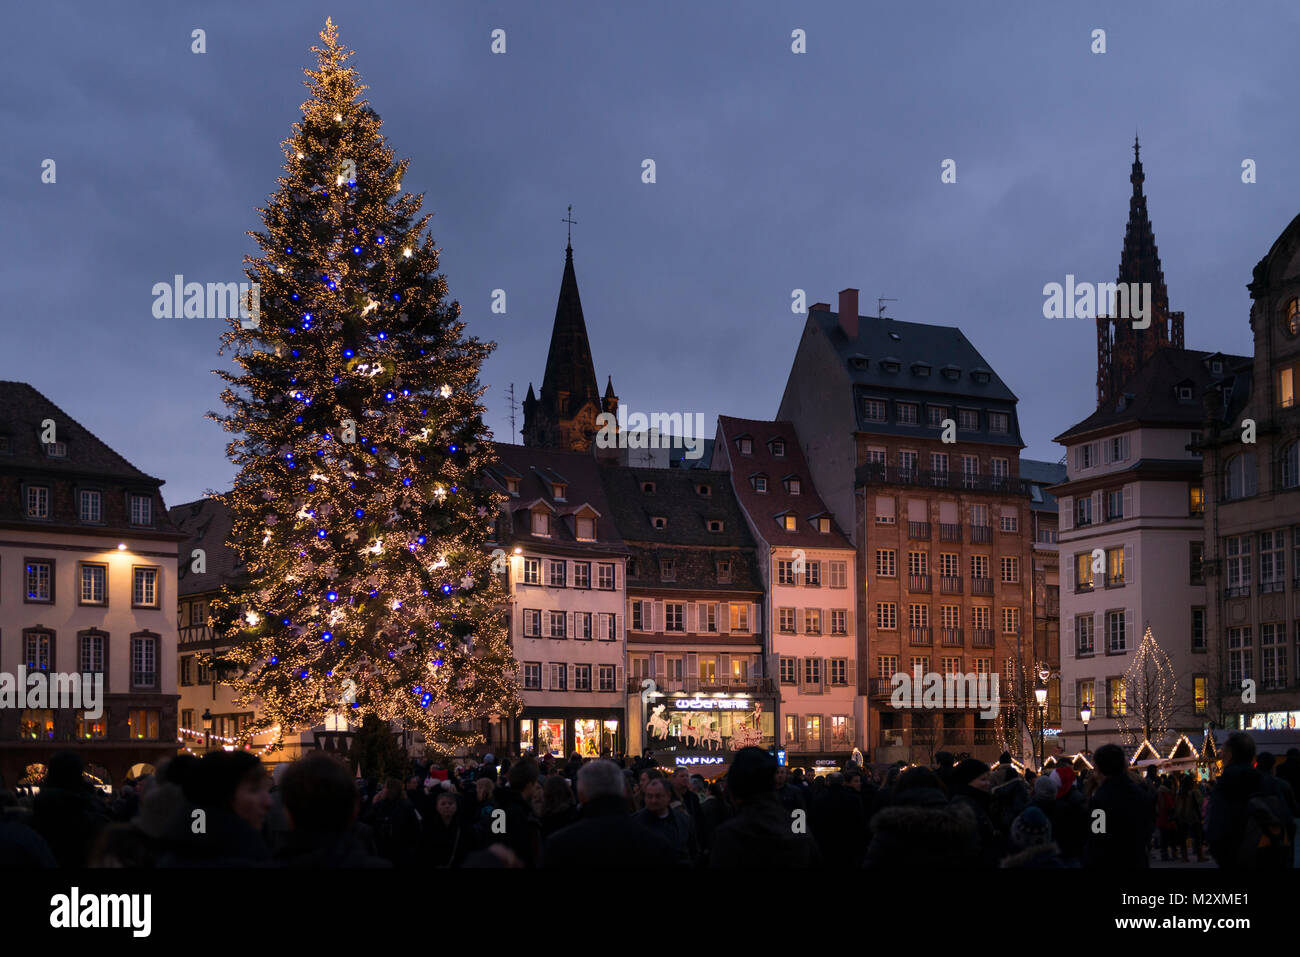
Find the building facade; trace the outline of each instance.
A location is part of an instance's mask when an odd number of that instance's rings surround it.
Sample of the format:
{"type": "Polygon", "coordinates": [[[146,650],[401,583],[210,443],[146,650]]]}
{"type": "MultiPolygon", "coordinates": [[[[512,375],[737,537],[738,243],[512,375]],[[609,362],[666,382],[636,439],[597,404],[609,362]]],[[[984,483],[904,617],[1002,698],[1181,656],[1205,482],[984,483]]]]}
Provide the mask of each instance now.
{"type": "Polygon", "coordinates": [[[500,570],[508,576],[510,637],[517,662],[523,711],[489,728],[489,745],[500,751],[566,756],[576,751],[586,758],[623,752],[627,749],[625,651],[627,548],[619,535],[593,454],[497,444],[498,459],[486,476],[506,497],[490,549],[499,551],[500,570]]]}
{"type": "Polygon", "coordinates": [[[1250,323],[1254,339],[1254,356],[1230,364],[1207,398],[1202,464],[1205,495],[1205,563],[1209,592],[1206,612],[1211,648],[1206,669],[1210,717],[1218,727],[1289,730],[1300,728],[1300,408],[1295,399],[1300,369],[1300,217],[1295,218],[1256,266],[1249,288],[1252,300],[1250,323]]]}
{"type": "Polygon", "coordinates": [[[600,471],[620,536],[629,550],[627,573],[627,707],[629,753],[653,752],[661,764],[687,768],[712,777],[724,773],[732,754],[742,746],[773,746],[776,709],[775,686],[765,670],[763,590],[754,541],[726,475],[695,469],[604,467],[600,471]]]}
{"type": "Polygon", "coordinates": [[[851,533],[856,548],[859,636],[858,686],[869,697],[867,742],[876,761],[927,760],[938,750],[994,757],[1007,743],[1020,752],[1028,732],[1026,671],[1032,651],[1031,546],[1027,486],[1019,475],[1020,436],[1015,397],[959,329],[858,315],[858,290],[841,291],[838,315],[822,302],[811,307],[778,414],[797,428],[813,478],[836,522],[851,533]],[[971,675],[991,688],[992,674],[1000,676],[996,716],[964,700],[940,707],[898,706],[895,675],[971,675]]]}
{"type": "Polygon", "coordinates": [[[1035,461],[1021,458],[1020,463],[1021,476],[1028,483],[1030,531],[1032,546],[1033,577],[1031,582],[1034,622],[1032,660],[1046,663],[1048,697],[1045,721],[1049,733],[1060,731],[1061,713],[1060,675],[1061,652],[1060,629],[1060,585],[1058,539],[1059,525],[1058,502],[1050,491],[1051,487],[1066,481],[1067,470],[1064,464],[1035,461]]]}
{"type": "Polygon", "coordinates": [[[856,566],[853,547],[820,497],[793,426],[787,422],[774,422],[719,416],[712,463],[714,471],[727,473],[757,546],[763,594],[762,617],[767,624],[766,667],[778,690],[777,743],[791,766],[841,765],[862,745],[863,707],[858,691],[858,641],[855,587],[856,566]]]}
{"type": "Polygon", "coordinates": [[[21,677],[40,672],[86,691],[98,682],[104,693],[97,709],[86,708],[90,695],[62,700],[0,700],[0,775],[10,788],[23,782],[40,785],[41,766],[59,749],[77,750],[103,784],[119,785],[129,777],[150,772],[161,759],[176,752],[176,544],[180,536],[168,518],[160,492],[162,482],[137,469],[25,382],[0,384],[0,683],[8,676],[15,691],[21,677]]]}

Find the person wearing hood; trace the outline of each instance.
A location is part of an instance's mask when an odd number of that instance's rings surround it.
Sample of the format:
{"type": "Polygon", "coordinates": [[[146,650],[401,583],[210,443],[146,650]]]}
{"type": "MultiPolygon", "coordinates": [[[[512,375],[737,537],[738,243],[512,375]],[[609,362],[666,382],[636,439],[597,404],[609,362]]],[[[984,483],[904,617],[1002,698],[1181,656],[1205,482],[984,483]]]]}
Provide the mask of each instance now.
{"type": "Polygon", "coordinates": [[[990,793],[989,766],[976,758],[967,758],[955,766],[950,776],[950,803],[964,805],[972,812],[979,840],[979,856],[980,866],[991,868],[996,867],[999,858],[996,833],[991,818],[992,797],[990,793]]]}
{"type": "MultiPolygon", "coordinates": [[[[916,767],[904,771],[896,777],[884,805],[871,819],[871,836],[864,862],[864,868],[889,872],[903,870],[932,872],[936,870],[969,869],[979,865],[980,839],[975,812],[968,801],[950,801],[938,776],[927,768],[916,767]]],[[[965,775],[975,769],[967,768],[965,775]]]]}
{"type": "MultiPolygon", "coordinates": [[[[1052,838],[1052,827],[1048,817],[1038,805],[1030,804],[1013,822],[1009,835],[1012,853],[1002,861],[1001,867],[1017,869],[1060,868],[1068,866],[1063,860],[1059,848],[1052,838]]],[[[1040,776],[1039,781],[1048,780],[1047,776],[1040,776]]]]}

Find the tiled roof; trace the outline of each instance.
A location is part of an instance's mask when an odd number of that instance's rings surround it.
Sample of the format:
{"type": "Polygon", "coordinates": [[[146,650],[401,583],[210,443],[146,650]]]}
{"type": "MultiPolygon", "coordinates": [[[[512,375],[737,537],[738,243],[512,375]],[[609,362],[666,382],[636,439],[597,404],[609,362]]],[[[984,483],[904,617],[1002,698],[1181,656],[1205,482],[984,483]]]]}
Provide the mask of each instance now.
{"type": "Polygon", "coordinates": [[[225,505],[216,499],[208,498],[173,507],[169,512],[170,519],[188,537],[178,545],[178,595],[183,596],[219,590],[223,585],[240,586],[248,581],[247,570],[234,550],[227,545],[233,522],[232,514],[225,505]],[[192,554],[194,549],[203,549],[206,571],[200,575],[192,571],[192,554]]]}
{"type": "Polygon", "coordinates": [[[762,538],[770,545],[824,548],[853,548],[817,493],[794,426],[791,422],[740,419],[728,416],[719,416],[719,426],[733,470],[732,481],[741,506],[746,510],[762,538]],[[808,520],[815,515],[825,515],[831,519],[830,533],[819,533],[808,520]],[[798,518],[796,530],[786,531],[775,517],[792,511],[798,518]],[[791,474],[800,476],[800,494],[794,495],[787,491],[781,478],[791,474]],[[742,456],[736,446],[735,438],[747,434],[752,440],[753,454],[742,456]],[[751,476],[761,473],[768,475],[767,492],[762,494],[754,489],[751,476]],[[772,454],[772,439],[781,439],[785,446],[783,457],[772,454]]]}
{"type": "Polygon", "coordinates": [[[725,475],[715,472],[675,469],[652,469],[605,465],[600,472],[619,533],[624,540],[682,545],[754,547],[754,540],[748,529],[739,504],[725,475]],[[651,519],[657,516],[667,520],[664,529],[655,529],[651,519]],[[710,532],[707,525],[710,520],[722,522],[721,532],[710,532]],[[699,493],[700,486],[710,489],[707,497],[699,493]],[[653,484],[653,493],[642,490],[647,483],[653,484]]]}
{"type": "Polygon", "coordinates": [[[1019,463],[1020,477],[1030,485],[1030,508],[1039,511],[1057,511],[1058,505],[1055,497],[1047,490],[1052,486],[1066,482],[1067,470],[1065,464],[1020,458],[1019,463]]]}
{"type": "MultiPolygon", "coordinates": [[[[599,472],[599,467],[591,452],[573,452],[511,444],[492,443],[498,462],[519,476],[519,493],[505,504],[513,522],[509,537],[513,541],[532,541],[543,548],[548,544],[605,551],[624,551],[599,472]],[[552,522],[554,534],[549,537],[532,535],[528,506],[539,502],[545,503],[557,516],[571,516],[586,503],[597,512],[595,542],[578,541],[565,521],[552,522]],[[553,498],[551,484],[543,478],[547,474],[567,482],[564,502],[553,498]]],[[[489,468],[487,479],[496,489],[509,494],[496,468],[489,468]]]]}

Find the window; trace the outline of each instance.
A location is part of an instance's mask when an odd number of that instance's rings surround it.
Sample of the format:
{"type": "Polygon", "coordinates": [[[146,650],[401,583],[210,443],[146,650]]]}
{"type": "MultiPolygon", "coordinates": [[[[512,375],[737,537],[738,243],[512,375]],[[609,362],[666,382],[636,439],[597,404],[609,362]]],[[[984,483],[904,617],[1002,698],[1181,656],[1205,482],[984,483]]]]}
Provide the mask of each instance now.
{"type": "Polygon", "coordinates": [[[1001,581],[1004,583],[1015,583],[1019,582],[1019,557],[1004,556],[1000,559],[1001,573],[1001,581]]]}
{"type": "Polygon", "coordinates": [[[1200,606],[1191,608],[1191,650],[1195,652],[1203,652],[1207,650],[1206,639],[1206,607],[1200,606]]]}
{"type": "Polygon", "coordinates": [[[1261,624],[1261,684],[1264,689],[1275,690],[1286,688],[1288,648],[1286,642],[1286,629],[1283,623],[1261,624]]]}
{"type": "Polygon", "coordinates": [[[792,495],[801,495],[801,482],[799,478],[795,477],[785,479],[784,484],[788,493],[792,495]]]}
{"type": "Polygon", "coordinates": [[[576,521],[577,533],[577,539],[581,541],[592,541],[596,540],[596,519],[591,517],[578,517],[576,521]]]}
{"type": "Polygon", "coordinates": [[[924,604],[914,603],[908,605],[909,619],[909,627],[918,628],[924,628],[929,626],[929,618],[928,616],[929,606],[924,604]]]}
{"type": "Polygon", "coordinates": [[[785,444],[783,439],[775,438],[770,442],[770,447],[773,455],[777,457],[785,457],[785,444]]]}
{"type": "Polygon", "coordinates": [[[525,690],[541,690],[541,662],[524,662],[523,669],[524,686],[525,690]]]}
{"type": "Polygon", "coordinates": [[[896,630],[897,626],[897,614],[896,603],[892,602],[877,602],[876,606],[877,614],[877,628],[883,630],[896,630]]]}
{"type": "Polygon", "coordinates": [[[829,680],[832,685],[846,685],[848,682],[848,658],[833,658],[828,661],[829,669],[829,680]]]}
{"type": "Polygon", "coordinates": [[[717,611],[718,607],[716,603],[704,603],[697,606],[700,617],[698,631],[701,633],[718,633],[717,611]]]}
{"type": "Polygon", "coordinates": [[[541,637],[541,611],[538,609],[523,609],[523,632],[525,637],[541,637]]]}
{"type": "Polygon", "coordinates": [[[972,628],[976,631],[986,631],[990,630],[991,624],[991,609],[987,606],[975,606],[971,608],[972,616],[972,628]]]}
{"type": "Polygon", "coordinates": [[[987,579],[989,576],[989,557],[985,555],[971,555],[971,577],[974,579],[987,579]]]}
{"type": "Polygon", "coordinates": [[[835,635],[843,635],[847,634],[847,610],[843,609],[835,609],[830,611],[831,633],[835,635]]]}
{"type": "Polygon", "coordinates": [[[1019,633],[1020,627],[1020,608],[1016,607],[1003,607],[1002,612],[1002,630],[1004,635],[1014,635],[1019,633]]]}
{"type": "Polygon", "coordinates": [[[574,612],[574,638],[578,640],[591,640],[593,636],[592,631],[592,619],[593,617],[591,612],[574,612]]]}
{"type": "Polygon", "coordinates": [[[1093,679],[1085,679],[1077,682],[1076,687],[1076,700],[1080,709],[1086,707],[1096,715],[1095,688],[1095,683],[1093,679]]]}
{"type": "Polygon", "coordinates": [[[662,530],[666,528],[667,520],[664,516],[653,516],[651,520],[652,527],[658,530],[662,530]]]}
{"type": "Polygon", "coordinates": [[[876,496],[875,523],[882,525],[892,525],[896,523],[895,508],[895,499],[891,496],[876,496]]]}
{"type": "Polygon", "coordinates": [[[805,633],[811,635],[821,635],[821,610],[817,609],[805,609],[804,613],[805,621],[805,633]]]}
{"type": "Polygon", "coordinates": [[[946,629],[956,629],[960,627],[960,617],[961,609],[959,605],[941,605],[941,626],[946,629]]]}
{"type": "Polygon", "coordinates": [[[556,663],[552,662],[550,665],[550,689],[553,691],[563,691],[568,690],[568,671],[566,663],[556,663]]]}
{"type": "Polygon", "coordinates": [[[1280,370],[1278,374],[1278,401],[1281,408],[1290,408],[1295,405],[1294,372],[1294,367],[1287,367],[1280,370]]]}
{"type": "Polygon", "coordinates": [[[1236,597],[1249,594],[1251,583],[1251,536],[1244,535],[1226,538],[1227,579],[1227,597],[1236,597]]]}
{"type": "Polygon", "coordinates": [[[1106,613],[1105,618],[1108,644],[1107,649],[1107,654],[1121,654],[1127,651],[1127,630],[1126,613],[1122,611],[1112,611],[1106,613]]]}
{"type": "Polygon", "coordinates": [[[977,528],[983,528],[989,526],[989,517],[988,506],[984,505],[972,505],[970,508],[970,524],[977,528]]]}
{"type": "Polygon", "coordinates": [[[137,568],[133,568],[133,582],[132,601],[133,607],[148,608],[159,608],[158,581],[158,570],[154,568],[137,568]]]}
{"type": "Polygon", "coordinates": [[[940,561],[939,566],[941,576],[947,578],[954,578],[959,577],[959,553],[940,553],[939,558],[940,561]]]}
{"type": "Polygon", "coordinates": [[[797,673],[796,669],[797,661],[795,657],[781,657],[779,662],[780,680],[781,684],[797,684],[797,673]]]}
{"type": "Polygon", "coordinates": [[[1264,593],[1283,591],[1285,586],[1285,568],[1284,545],[1285,532],[1281,530],[1260,532],[1259,540],[1260,591],[1264,593]]]}
{"type": "Polygon", "coordinates": [[[1243,680],[1253,678],[1251,632],[1249,627],[1228,628],[1228,685],[1232,688],[1240,688],[1243,680]]]}
{"type": "Polygon", "coordinates": [[[933,428],[942,428],[943,422],[948,416],[948,408],[943,406],[927,405],[927,421],[929,426],[933,428]]]}
{"type": "Polygon", "coordinates": [[[868,398],[863,400],[863,418],[869,421],[882,422],[886,421],[886,402],[882,400],[868,398]]]}
{"type": "Polygon", "coordinates": [[[979,457],[975,455],[963,454],[961,458],[962,478],[962,484],[964,488],[974,488],[978,485],[979,467],[979,457]]]}
{"type": "Polygon", "coordinates": [[[946,485],[948,478],[948,468],[949,462],[947,453],[932,452],[930,455],[930,467],[932,475],[932,484],[939,486],[946,485]]]}
{"type": "Polygon", "coordinates": [[[27,561],[25,568],[25,583],[26,601],[32,603],[52,603],[54,599],[53,571],[54,565],[52,561],[27,561]]]}
{"type": "Polygon", "coordinates": [[[876,549],[876,575],[883,577],[896,577],[896,553],[894,549],[876,549]]]}
{"type": "Polygon", "coordinates": [[[541,581],[541,574],[540,570],[541,566],[540,559],[525,557],[522,562],[523,570],[523,583],[529,585],[540,585],[541,581]]]}
{"type": "Polygon", "coordinates": [[[1124,585],[1126,580],[1125,559],[1125,550],[1123,546],[1107,549],[1107,586],[1124,585]]]}
{"type": "Polygon", "coordinates": [[[1107,691],[1108,717],[1119,717],[1127,714],[1127,707],[1125,681],[1123,677],[1107,678],[1107,691]]]}
{"type": "Polygon", "coordinates": [[[1087,526],[1092,524],[1092,497],[1084,495],[1075,499],[1075,523],[1076,527],[1080,527],[1087,526]]]}
{"type": "Polygon", "coordinates": [[[732,563],[728,560],[723,560],[716,563],[717,580],[719,584],[731,583],[732,579],[732,563]]]}
{"type": "Polygon", "coordinates": [[[1009,459],[1002,457],[994,457],[990,459],[990,474],[995,483],[1005,482],[1009,473],[1009,459]]]}
{"type": "Polygon", "coordinates": [[[79,505],[79,519],[83,522],[102,522],[102,496],[100,492],[95,490],[81,490],[78,497],[79,505]]]}
{"type": "Polygon", "coordinates": [[[650,602],[637,599],[630,602],[631,616],[631,628],[635,631],[649,631],[652,618],[650,602]]]}
{"type": "Polygon", "coordinates": [[[49,488],[44,486],[28,486],[26,492],[26,513],[28,518],[49,519],[49,488]]]}
{"type": "Polygon", "coordinates": [[[106,587],[107,565],[83,563],[80,567],[80,590],[79,603],[83,605],[101,605],[106,604],[106,587]]]}
{"type": "Polygon", "coordinates": [[[899,457],[899,480],[903,482],[909,482],[913,481],[916,475],[917,467],[917,452],[910,450],[902,450],[898,453],[899,457]]]}
{"type": "Polygon", "coordinates": [[[881,655],[877,657],[877,678],[891,678],[894,674],[898,673],[898,660],[897,656],[891,655],[881,655]]]}
{"type": "Polygon", "coordinates": [[[767,491],[767,478],[761,475],[752,477],[753,486],[756,492],[765,494],[767,491]]]}
{"type": "Polygon", "coordinates": [[[28,671],[50,671],[52,666],[53,640],[49,633],[36,631],[24,632],[24,661],[28,671]]]}
{"type": "Polygon", "coordinates": [[[669,558],[664,558],[660,560],[660,576],[662,581],[667,582],[672,582],[676,580],[675,565],[675,559],[669,558]]]}
{"type": "Polygon", "coordinates": [[[709,520],[707,523],[707,528],[710,533],[719,533],[723,531],[723,522],[719,520],[709,520]]]}
{"type": "Polygon", "coordinates": [[[599,563],[597,566],[597,588],[601,590],[614,590],[615,586],[615,565],[611,563],[599,563]]]}
{"type": "Polygon", "coordinates": [[[830,588],[843,588],[847,587],[847,563],[843,561],[829,561],[830,588]]]}
{"type": "Polygon", "coordinates": [[[1229,459],[1225,467],[1223,492],[1225,500],[1234,500],[1256,495],[1256,457],[1254,452],[1243,452],[1229,459]]]}
{"type": "Polygon", "coordinates": [[[794,514],[786,513],[781,519],[782,527],[786,530],[791,531],[795,531],[797,527],[797,520],[794,514]]]}
{"type": "Polygon", "coordinates": [[[908,556],[908,560],[909,576],[919,576],[928,574],[928,554],[924,552],[909,551],[908,556]]]}
{"type": "Polygon", "coordinates": [[[1123,495],[1123,489],[1107,491],[1105,496],[1106,504],[1106,520],[1109,521],[1124,519],[1123,495]]]}
{"type": "Polygon", "coordinates": [[[548,587],[561,588],[565,587],[567,579],[567,573],[566,562],[562,560],[548,560],[548,587]]]}
{"type": "Polygon", "coordinates": [[[685,632],[685,603],[668,602],[664,604],[665,616],[665,632],[685,632]]]}
{"type": "Polygon", "coordinates": [[[791,607],[778,608],[779,629],[781,633],[788,634],[794,634],[796,630],[796,610],[791,607]]]}
{"type": "Polygon", "coordinates": [[[1198,714],[1202,714],[1206,713],[1208,706],[1208,680],[1206,675],[1194,675],[1193,679],[1194,701],[1194,713],[1198,714]]]}
{"type": "Polygon", "coordinates": [[[794,560],[777,559],[778,581],[778,585],[796,585],[796,577],[794,569],[794,560]]]}
{"type": "Polygon", "coordinates": [[[821,685],[821,659],[810,657],[804,659],[804,677],[805,685],[821,685]]]}
{"type": "Polygon", "coordinates": [[[1300,299],[1293,298],[1287,303],[1285,313],[1286,317],[1285,324],[1285,328],[1288,334],[1293,337],[1300,333],[1300,299]]]}
{"type": "Polygon", "coordinates": [[[581,589],[590,589],[591,585],[591,566],[590,562],[574,562],[574,587],[581,589]]]}
{"type": "Polygon", "coordinates": [[[1203,487],[1199,485],[1189,485],[1188,491],[1189,515],[1203,515],[1205,510],[1204,493],[1203,487]]]}
{"type": "Polygon", "coordinates": [[[128,732],[131,739],[156,740],[159,736],[160,711],[156,709],[140,709],[134,708],[128,710],[128,732]]]}
{"type": "Polygon", "coordinates": [[[916,403],[902,402],[896,402],[897,423],[901,425],[915,425],[918,421],[918,407],[916,403]]]}
{"type": "Polygon", "coordinates": [[[548,625],[548,637],[555,639],[564,639],[567,635],[566,621],[567,617],[566,613],[562,611],[547,611],[548,625]]]}
{"type": "Polygon", "coordinates": [[[1088,657],[1095,654],[1095,620],[1092,614],[1075,616],[1076,653],[1076,657],[1088,657]]]}
{"type": "Polygon", "coordinates": [[[591,664],[578,664],[574,666],[574,691],[591,691],[591,664]]]}
{"type": "Polygon", "coordinates": [[[1081,469],[1088,469],[1094,467],[1097,463],[1097,452],[1095,444],[1089,443],[1079,447],[1078,461],[1081,469]]]}
{"type": "Polygon", "coordinates": [[[188,687],[193,685],[193,674],[194,656],[187,655],[180,658],[179,679],[179,685],[188,687]]]}
{"type": "Polygon", "coordinates": [[[742,633],[750,631],[749,619],[749,607],[747,603],[731,603],[730,608],[730,632],[735,633],[739,632],[742,633]]]}
{"type": "Polygon", "coordinates": [[[1004,533],[1018,533],[1018,514],[1011,512],[1010,513],[1004,512],[1000,517],[1000,530],[1004,533]]]}
{"type": "Polygon", "coordinates": [[[131,640],[132,688],[152,688],[158,685],[157,661],[158,638],[151,636],[133,636],[131,640]]]}
{"type": "Polygon", "coordinates": [[[1203,553],[1204,547],[1202,542],[1190,542],[1189,547],[1189,584],[1204,584],[1203,553]]]}
{"type": "Polygon", "coordinates": [[[598,690],[601,692],[612,692],[616,690],[615,683],[615,665],[600,665],[598,668],[598,690]]]}
{"type": "Polygon", "coordinates": [[[962,658],[955,656],[945,656],[941,658],[941,673],[945,675],[957,675],[962,673],[962,658]]]}
{"type": "Polygon", "coordinates": [[[1009,418],[1006,413],[992,412],[988,412],[989,431],[992,433],[1005,434],[1009,432],[1009,418]]]}
{"type": "Polygon", "coordinates": [[[147,526],[152,525],[152,498],[144,495],[132,495],[130,501],[130,524],[136,526],[147,526]]]}
{"type": "Polygon", "coordinates": [[[531,531],[534,536],[549,537],[550,533],[550,517],[548,513],[543,510],[539,509],[531,512],[531,531]]]}
{"type": "Polygon", "coordinates": [[[749,437],[740,437],[737,441],[737,446],[740,453],[744,455],[748,455],[752,454],[752,439],[749,437]]]}
{"type": "Polygon", "coordinates": [[[597,618],[598,624],[598,632],[597,636],[598,640],[607,641],[614,641],[619,639],[618,628],[618,621],[617,616],[613,613],[599,613],[597,618]]]}
{"type": "Polygon", "coordinates": [[[1107,440],[1108,444],[1108,454],[1110,462],[1122,462],[1128,458],[1128,436],[1114,436],[1107,440]]]}
{"type": "Polygon", "coordinates": [[[978,431],[979,427],[979,414],[978,410],[968,409],[958,409],[958,428],[963,431],[978,431]]]}
{"type": "Polygon", "coordinates": [[[813,587],[820,587],[821,583],[821,578],[820,573],[821,565],[820,561],[807,561],[805,581],[806,585],[813,587]]]}

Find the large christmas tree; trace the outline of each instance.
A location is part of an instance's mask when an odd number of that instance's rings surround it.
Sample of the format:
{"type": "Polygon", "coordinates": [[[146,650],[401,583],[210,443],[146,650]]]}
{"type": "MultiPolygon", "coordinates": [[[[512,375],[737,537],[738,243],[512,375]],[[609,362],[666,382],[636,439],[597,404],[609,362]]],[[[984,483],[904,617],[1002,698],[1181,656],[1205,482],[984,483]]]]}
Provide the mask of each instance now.
{"type": "Polygon", "coordinates": [[[471,744],[477,737],[459,722],[517,710],[518,700],[504,614],[506,592],[483,548],[500,499],[476,481],[491,456],[477,375],[492,345],[467,337],[438,266],[438,251],[424,230],[430,215],[419,216],[423,198],[400,189],[408,161],[395,162],[380,127],[331,21],[326,22],[316,70],[307,70],[310,97],[284,146],[287,162],[255,236],[263,255],[247,259],[249,278],[261,288],[257,326],[233,320],[223,340],[243,374],[217,372],[229,383],[222,395],[230,414],[216,417],[236,436],[227,451],[240,470],[233,489],[223,497],[233,512],[232,544],[249,567],[251,586],[214,602],[214,619],[235,644],[227,659],[241,667],[241,701],[261,709],[252,731],[302,729],[340,712],[357,724],[368,714],[408,723],[440,750],[471,744]]]}

